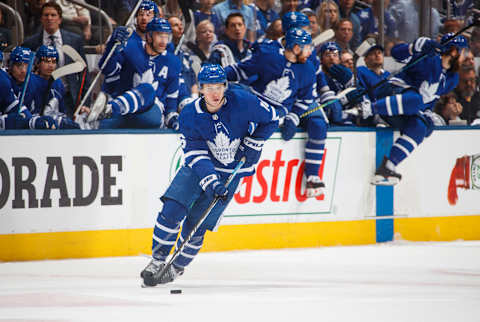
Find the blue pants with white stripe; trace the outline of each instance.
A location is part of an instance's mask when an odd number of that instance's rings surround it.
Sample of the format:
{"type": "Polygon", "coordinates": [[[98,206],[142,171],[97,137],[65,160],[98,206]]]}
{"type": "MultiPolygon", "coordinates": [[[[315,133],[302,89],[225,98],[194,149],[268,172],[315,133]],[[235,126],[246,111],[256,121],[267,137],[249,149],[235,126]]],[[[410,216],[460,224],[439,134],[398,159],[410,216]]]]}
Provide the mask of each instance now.
{"type": "MultiPolygon", "coordinates": [[[[165,261],[177,239],[177,248],[190,233],[198,222],[201,216],[213,200],[201,188],[199,184],[199,179],[192,169],[185,166],[180,169],[167,190],[161,198],[163,202],[163,210],[158,214],[154,229],[152,247],[152,257],[159,260],[165,261]]],[[[226,201],[220,200],[212,210],[194,234],[192,238],[185,246],[183,250],[175,260],[174,265],[181,267],[187,266],[197,254],[203,245],[204,236],[207,230],[214,230],[218,225],[222,215],[232,198],[241,179],[237,176],[228,187],[228,197],[226,201]]],[[[222,182],[226,182],[226,176],[221,177],[222,182]]]]}
{"type": "Polygon", "coordinates": [[[378,100],[372,104],[373,113],[381,115],[384,120],[388,122],[391,126],[400,130],[401,136],[396,140],[391,149],[389,158],[396,166],[410,155],[413,151],[426,137],[430,136],[433,130],[433,124],[430,118],[424,116],[422,112],[426,107],[420,94],[412,90],[408,90],[400,94],[385,97],[378,100]]]}
{"type": "Polygon", "coordinates": [[[121,94],[108,102],[112,105],[113,115],[111,118],[100,121],[99,129],[124,128],[157,128],[161,126],[163,121],[163,112],[155,102],[155,91],[151,84],[143,83],[136,87],[121,94]]]}

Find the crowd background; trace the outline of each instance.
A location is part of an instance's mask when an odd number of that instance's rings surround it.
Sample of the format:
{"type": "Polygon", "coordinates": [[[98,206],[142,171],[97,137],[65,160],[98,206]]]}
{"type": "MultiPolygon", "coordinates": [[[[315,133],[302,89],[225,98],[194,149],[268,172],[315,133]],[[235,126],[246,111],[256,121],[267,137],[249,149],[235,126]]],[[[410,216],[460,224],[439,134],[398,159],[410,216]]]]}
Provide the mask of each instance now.
{"type": "MultiPolygon", "coordinates": [[[[372,38],[385,49],[384,57],[390,56],[390,50],[396,43],[413,41],[421,35],[439,40],[445,33],[456,32],[469,23],[474,15],[480,13],[480,0],[322,0],[190,0],[157,0],[161,16],[167,18],[172,26],[174,45],[179,45],[189,58],[183,61],[196,73],[186,80],[195,92],[195,77],[204,61],[215,61],[213,46],[218,42],[237,41],[239,51],[233,53],[236,60],[245,57],[248,49],[254,42],[265,38],[278,39],[281,35],[281,16],[290,11],[301,11],[309,17],[312,38],[331,27],[335,32],[334,39],[342,49],[341,63],[353,70],[355,51],[365,39],[372,38]],[[231,12],[239,12],[243,17],[243,26],[226,27],[225,20],[231,12]]],[[[82,38],[84,54],[102,54],[105,48],[104,44],[115,27],[124,25],[135,5],[137,0],[54,0],[62,7],[63,13],[61,28],[77,34],[82,38]]],[[[480,116],[479,66],[480,56],[480,28],[476,27],[463,34],[469,39],[470,52],[460,71],[460,81],[455,91],[438,101],[436,112],[449,124],[473,124],[480,116]]],[[[0,5],[0,47],[7,55],[12,48],[23,43],[41,30],[40,9],[47,0],[1,0],[0,5]]]]}

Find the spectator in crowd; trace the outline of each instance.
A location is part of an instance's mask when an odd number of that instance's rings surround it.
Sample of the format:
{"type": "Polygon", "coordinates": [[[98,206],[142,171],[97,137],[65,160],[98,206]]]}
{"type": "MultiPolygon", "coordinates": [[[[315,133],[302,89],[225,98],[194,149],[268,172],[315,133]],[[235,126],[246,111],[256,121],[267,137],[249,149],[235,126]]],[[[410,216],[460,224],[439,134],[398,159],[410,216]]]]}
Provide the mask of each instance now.
{"type": "Polygon", "coordinates": [[[297,9],[299,9],[300,1],[298,0],[281,0],[281,6],[280,15],[282,18],[284,14],[288,12],[300,11],[297,9]]]}
{"type": "MultiPolygon", "coordinates": [[[[412,42],[419,37],[419,30],[420,26],[419,11],[420,6],[419,3],[420,0],[393,0],[388,10],[395,20],[399,38],[406,42],[412,42]]],[[[438,35],[441,23],[439,13],[435,8],[431,8],[431,27],[432,35],[438,35]]]]}
{"type": "Polygon", "coordinates": [[[348,52],[344,52],[341,54],[340,61],[342,65],[348,68],[353,72],[354,72],[354,60],[353,56],[350,52],[346,51],[348,52]]]}
{"type": "Polygon", "coordinates": [[[185,30],[184,32],[186,41],[195,41],[195,22],[193,10],[188,7],[181,8],[178,0],[167,0],[165,5],[163,7],[163,12],[166,17],[175,16],[181,19],[183,25],[185,30]]]}
{"type": "Polygon", "coordinates": [[[478,87],[477,80],[475,73],[475,69],[472,67],[468,67],[466,68],[461,68],[459,74],[459,83],[455,89],[455,93],[457,97],[458,102],[463,106],[463,110],[460,115],[460,118],[466,120],[469,125],[476,119],[480,118],[480,95],[478,87]]]}
{"type": "Polygon", "coordinates": [[[341,18],[349,19],[352,25],[353,34],[350,42],[350,46],[354,51],[362,41],[361,36],[361,27],[360,20],[356,14],[353,11],[355,0],[339,0],[339,10],[341,18]]]}
{"type": "Polygon", "coordinates": [[[448,0],[449,4],[451,7],[451,16],[452,16],[457,19],[461,20],[465,20],[466,15],[468,10],[472,8],[473,8],[473,0],[448,0]]]}
{"type": "Polygon", "coordinates": [[[265,36],[266,29],[269,27],[272,22],[279,18],[279,16],[277,12],[273,10],[275,2],[274,0],[255,0],[255,2],[249,6],[253,11],[256,18],[256,39],[259,39],[265,36]]]}
{"type": "MultiPolygon", "coordinates": [[[[83,37],[76,34],[60,28],[62,20],[62,9],[54,0],[43,4],[41,18],[42,30],[25,40],[23,46],[35,51],[42,45],[49,45],[55,47],[58,52],[59,57],[58,62],[59,67],[72,62],[71,58],[65,55],[62,50],[62,45],[69,45],[76,50],[85,61],[83,37]]],[[[64,98],[68,116],[72,118],[74,110],[74,103],[76,102],[81,82],[81,72],[65,76],[64,82],[66,93],[64,98]]]]}
{"type": "Polygon", "coordinates": [[[319,34],[320,32],[320,30],[318,22],[317,17],[314,12],[314,11],[309,8],[306,8],[301,10],[301,12],[305,14],[308,18],[310,22],[310,31],[312,38],[313,38],[319,34]]]}
{"type": "Polygon", "coordinates": [[[475,66],[475,58],[471,50],[465,50],[463,54],[464,59],[462,63],[461,62],[461,67],[465,68],[470,67],[474,68],[475,66]]]}
{"type": "Polygon", "coordinates": [[[476,57],[480,57],[480,27],[477,27],[473,28],[470,39],[470,48],[475,58],[476,57]]]}
{"type": "Polygon", "coordinates": [[[42,7],[48,0],[26,0],[24,3],[24,13],[26,16],[22,17],[24,24],[24,30],[25,36],[29,36],[38,31],[40,25],[41,11],[42,7]]]}
{"type": "Polygon", "coordinates": [[[213,64],[219,64],[223,67],[230,65],[243,59],[251,55],[250,46],[250,42],[245,39],[246,27],[244,18],[241,13],[235,12],[229,15],[226,19],[225,26],[225,33],[219,37],[219,41],[213,47],[209,62],[213,64]]]}
{"type": "MultiPolygon", "coordinates": [[[[117,26],[124,25],[130,14],[131,10],[129,4],[124,0],[111,1],[107,1],[103,0],[99,2],[98,0],[85,0],[87,3],[104,10],[106,14],[110,17],[110,21],[114,27],[117,26]]],[[[105,23],[100,23],[101,19],[104,19],[97,13],[92,11],[91,16],[91,20],[94,25],[98,26],[105,23]]]]}
{"type": "Polygon", "coordinates": [[[7,27],[5,24],[4,19],[3,12],[4,11],[0,10],[0,51],[2,51],[11,44],[12,44],[12,36],[11,32],[7,27]]]}
{"type": "Polygon", "coordinates": [[[256,32],[254,14],[253,10],[248,6],[243,4],[243,0],[227,0],[217,3],[213,8],[213,12],[219,17],[221,22],[223,26],[227,26],[226,21],[230,14],[235,13],[239,13],[242,15],[247,32],[246,33],[246,39],[251,42],[255,41],[256,32]]]}
{"type": "Polygon", "coordinates": [[[265,37],[266,39],[275,40],[276,40],[282,37],[283,35],[283,33],[281,20],[280,18],[275,20],[274,20],[266,30],[265,37]]]}
{"type": "Polygon", "coordinates": [[[197,76],[203,63],[207,62],[210,56],[211,51],[211,47],[215,39],[214,29],[214,25],[208,20],[203,20],[197,25],[196,30],[196,42],[187,42],[187,50],[190,55],[192,68],[197,76]]]}
{"type": "Polygon", "coordinates": [[[335,30],[335,40],[334,40],[340,47],[343,53],[344,52],[350,52],[353,56],[353,51],[351,48],[351,41],[354,33],[353,32],[353,24],[349,19],[343,18],[338,23],[335,27],[334,32],[335,30]]]}
{"type": "MultiPolygon", "coordinates": [[[[361,28],[361,39],[363,40],[369,37],[373,37],[378,34],[378,24],[379,26],[378,18],[381,12],[380,10],[381,0],[373,0],[371,9],[368,7],[357,12],[356,13],[360,20],[361,28]]],[[[392,38],[398,37],[398,34],[394,18],[391,15],[387,10],[390,2],[390,0],[384,0],[384,31],[386,36],[392,38]]]]}
{"type": "Polygon", "coordinates": [[[184,32],[184,27],[181,20],[176,16],[171,16],[167,19],[170,24],[172,31],[172,42],[176,49],[179,45],[182,46],[181,42],[180,41],[184,32]]]}
{"type": "Polygon", "coordinates": [[[338,23],[339,19],[339,9],[335,1],[331,0],[326,0],[320,4],[317,10],[317,15],[320,32],[322,32],[328,29],[334,28],[334,26],[338,23]]]}
{"type": "MultiPolygon", "coordinates": [[[[89,42],[91,38],[92,34],[91,27],[91,19],[89,10],[79,5],[74,4],[66,0],[56,0],[56,3],[61,7],[62,11],[62,28],[76,33],[83,36],[85,42],[89,42]]],[[[79,0],[79,2],[85,3],[85,0],[79,0]]]]}
{"type": "Polygon", "coordinates": [[[462,112],[462,106],[456,99],[456,95],[452,92],[447,94],[440,97],[434,108],[434,124],[438,126],[453,125],[465,124],[466,122],[459,117],[462,112]]]}
{"type": "Polygon", "coordinates": [[[195,28],[199,23],[204,20],[208,20],[213,24],[215,31],[216,34],[220,34],[222,31],[222,24],[219,18],[212,10],[214,3],[215,5],[215,0],[199,0],[200,4],[200,8],[194,12],[195,28]]]}

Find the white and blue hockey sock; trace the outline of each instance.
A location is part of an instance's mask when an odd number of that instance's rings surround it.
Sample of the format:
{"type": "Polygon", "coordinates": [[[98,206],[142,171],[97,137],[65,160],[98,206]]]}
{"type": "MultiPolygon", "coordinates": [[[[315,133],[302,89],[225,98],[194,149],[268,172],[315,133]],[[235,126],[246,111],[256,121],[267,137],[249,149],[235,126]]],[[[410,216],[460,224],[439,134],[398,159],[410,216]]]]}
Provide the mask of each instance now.
{"type": "Polygon", "coordinates": [[[421,95],[413,91],[409,91],[402,94],[398,94],[393,96],[388,96],[378,100],[372,104],[372,110],[374,114],[378,114],[384,116],[411,115],[416,115],[419,111],[424,109],[424,105],[423,100],[421,95]]]}
{"type": "Polygon", "coordinates": [[[305,151],[305,169],[304,171],[307,178],[310,176],[318,176],[320,167],[322,163],[323,156],[324,154],[325,140],[315,140],[309,138],[307,141],[305,151]]]}
{"type": "Polygon", "coordinates": [[[418,118],[415,117],[408,121],[406,127],[402,131],[401,136],[397,138],[391,149],[389,159],[395,165],[397,165],[411,154],[416,147],[423,141],[426,135],[427,129],[425,123],[418,118]]]}
{"type": "Polygon", "coordinates": [[[155,91],[151,85],[146,83],[142,83],[136,87],[118,96],[114,99],[109,102],[112,107],[112,113],[114,116],[130,114],[136,113],[140,113],[151,107],[154,102],[155,96],[155,91]]]}
{"type": "MultiPolygon", "coordinates": [[[[193,260],[200,250],[203,244],[204,239],[204,235],[198,236],[194,235],[188,243],[186,243],[182,251],[179,255],[175,260],[173,264],[176,266],[183,268],[190,264],[192,260],[193,260]]],[[[177,250],[180,245],[184,240],[188,234],[187,230],[183,230],[179,237],[177,243],[177,250]]]]}

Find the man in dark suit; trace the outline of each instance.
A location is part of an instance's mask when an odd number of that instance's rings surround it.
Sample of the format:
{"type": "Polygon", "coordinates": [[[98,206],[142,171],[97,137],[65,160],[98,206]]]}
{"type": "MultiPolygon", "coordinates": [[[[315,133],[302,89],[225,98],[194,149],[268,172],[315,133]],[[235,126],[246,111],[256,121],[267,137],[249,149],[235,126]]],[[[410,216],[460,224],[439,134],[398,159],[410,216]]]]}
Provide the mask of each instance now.
{"type": "MultiPolygon", "coordinates": [[[[58,67],[71,63],[72,61],[61,49],[63,45],[69,45],[77,51],[83,58],[86,62],[84,51],[84,42],[81,36],[59,28],[62,21],[62,10],[60,6],[53,1],[49,1],[42,6],[41,15],[41,23],[43,27],[41,31],[35,34],[24,41],[23,46],[35,51],[42,45],[48,45],[56,47],[59,54],[59,58],[58,67]]],[[[82,73],[77,73],[66,76],[63,80],[66,89],[65,102],[68,116],[72,117],[74,111],[74,107],[80,87],[82,73]]],[[[87,87],[88,83],[83,86],[87,87]]]]}

